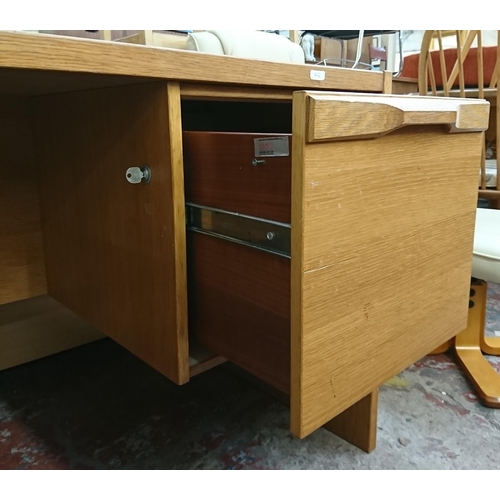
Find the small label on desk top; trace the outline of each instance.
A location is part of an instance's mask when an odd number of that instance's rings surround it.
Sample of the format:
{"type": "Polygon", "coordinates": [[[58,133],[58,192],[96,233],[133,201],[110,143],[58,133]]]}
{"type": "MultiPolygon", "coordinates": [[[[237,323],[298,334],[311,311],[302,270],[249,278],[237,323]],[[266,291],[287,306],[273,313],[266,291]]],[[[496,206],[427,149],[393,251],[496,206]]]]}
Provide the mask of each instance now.
{"type": "Polygon", "coordinates": [[[256,157],[266,157],[289,156],[289,140],[287,136],[283,137],[263,138],[254,139],[254,149],[256,157]]]}
{"type": "Polygon", "coordinates": [[[313,80],[321,81],[325,80],[325,71],[317,70],[310,70],[310,79],[313,80]]]}

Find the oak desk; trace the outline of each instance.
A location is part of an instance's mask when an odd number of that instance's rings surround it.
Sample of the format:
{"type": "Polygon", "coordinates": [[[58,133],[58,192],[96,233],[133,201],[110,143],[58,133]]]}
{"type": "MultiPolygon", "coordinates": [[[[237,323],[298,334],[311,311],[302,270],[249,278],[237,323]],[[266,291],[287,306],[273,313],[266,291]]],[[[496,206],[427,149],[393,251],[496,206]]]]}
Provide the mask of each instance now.
{"type": "MultiPolygon", "coordinates": [[[[488,104],[482,101],[390,96],[391,74],[324,67],[319,74],[307,66],[256,61],[173,50],[41,35],[0,32],[0,370],[101,337],[102,331],[179,385],[227,358],[290,395],[292,432],[301,438],[323,425],[367,451],[375,447],[378,386],[460,331],[466,324],[477,179],[482,133],[487,127],[488,104]],[[189,154],[201,150],[188,144],[189,133],[211,138],[224,133],[227,140],[212,168],[230,157],[246,176],[230,187],[252,199],[245,187],[256,171],[250,170],[251,158],[239,153],[234,138],[281,137],[291,144],[278,184],[289,182],[283,227],[288,228],[289,255],[279,255],[225,241],[216,249],[208,235],[186,235],[186,204],[193,170],[189,154]],[[238,320],[260,316],[275,319],[276,331],[257,321],[260,346],[239,343],[238,320]],[[150,167],[151,182],[132,184],[124,177],[128,167],[150,167]],[[196,317],[216,322],[202,335],[215,353],[198,348],[196,317]],[[242,309],[238,314],[210,301],[217,292],[242,309]],[[223,273],[214,273],[209,263],[218,259],[223,273]],[[447,193],[446,207],[440,201],[444,188],[447,193]],[[222,334],[213,343],[210,331],[222,334]]],[[[276,158],[270,157],[262,171],[262,193],[267,189],[266,176],[273,171],[276,158]]],[[[229,201],[220,190],[210,210],[229,201]]],[[[220,188],[226,178],[215,170],[211,178],[220,188]]],[[[201,196],[209,195],[206,182],[200,182],[201,196]]],[[[277,224],[270,215],[266,223],[277,224]]]]}

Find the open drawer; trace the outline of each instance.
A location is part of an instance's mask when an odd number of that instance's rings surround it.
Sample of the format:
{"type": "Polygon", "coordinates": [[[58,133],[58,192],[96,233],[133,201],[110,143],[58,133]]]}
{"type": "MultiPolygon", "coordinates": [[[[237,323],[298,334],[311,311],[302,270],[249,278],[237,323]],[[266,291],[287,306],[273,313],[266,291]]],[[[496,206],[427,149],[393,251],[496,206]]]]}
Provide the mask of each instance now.
{"type": "MultiPolygon", "coordinates": [[[[279,124],[278,136],[288,138],[289,156],[255,157],[255,137],[238,128],[246,121],[240,113],[219,113],[206,123],[205,131],[242,131],[224,138],[223,147],[236,170],[229,171],[225,156],[200,155],[195,141],[181,130],[181,87],[175,82],[156,82],[32,97],[32,105],[48,293],[78,315],[178,384],[189,382],[191,337],[196,335],[207,346],[290,395],[292,432],[301,438],[360,404],[362,415],[374,414],[376,390],[382,383],[459,332],[466,324],[472,246],[482,134],[488,124],[488,103],[476,100],[303,92],[294,93],[292,102],[279,103],[269,112],[272,102],[245,103],[259,112],[254,123],[263,127],[279,124]],[[198,205],[197,218],[214,222],[219,208],[235,218],[223,227],[238,230],[243,215],[271,225],[250,228],[260,244],[251,246],[191,230],[186,241],[186,202],[198,205]],[[146,164],[150,170],[150,182],[132,182],[125,176],[130,166],[137,173],[146,164]],[[201,162],[205,177],[198,183],[190,161],[201,162]],[[265,158],[267,164],[251,163],[265,158]]],[[[192,122],[201,123],[197,111],[213,108],[197,101],[189,110],[192,122]]],[[[223,99],[214,103],[229,112],[233,101],[223,99]]],[[[253,130],[266,141],[274,130],[253,130]]],[[[189,117],[182,114],[183,127],[189,117]]]]}
{"type": "Polygon", "coordinates": [[[376,391],[381,384],[465,328],[467,318],[473,234],[477,194],[477,170],[481,154],[482,131],[487,127],[488,103],[451,99],[298,92],[293,97],[293,135],[274,135],[276,141],[291,141],[290,156],[258,157],[257,142],[269,140],[269,135],[202,132],[186,132],[183,136],[187,211],[190,328],[204,345],[291,396],[291,432],[302,438],[376,391]],[[291,198],[280,192],[291,183],[291,198]],[[261,198],[262,202],[256,211],[254,200],[261,198]],[[273,247],[270,239],[282,239],[273,247]]]}

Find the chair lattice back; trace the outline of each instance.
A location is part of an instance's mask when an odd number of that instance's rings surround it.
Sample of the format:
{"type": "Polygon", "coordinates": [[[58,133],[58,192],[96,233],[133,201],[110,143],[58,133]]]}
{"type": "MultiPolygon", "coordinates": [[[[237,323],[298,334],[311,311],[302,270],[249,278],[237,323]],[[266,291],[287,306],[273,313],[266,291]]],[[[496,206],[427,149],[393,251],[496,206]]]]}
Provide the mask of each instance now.
{"type": "MultiPolygon", "coordinates": [[[[444,31],[448,35],[450,30],[426,30],[423,35],[419,64],[418,82],[420,95],[426,95],[430,94],[449,96],[451,91],[458,88],[460,97],[466,97],[466,88],[464,76],[464,64],[474,42],[477,41],[477,97],[484,98],[484,71],[482,37],[481,30],[455,30],[456,44],[456,59],[452,69],[448,74],[445,58],[445,48],[443,43],[444,31]],[[437,66],[431,55],[432,47],[436,39],[438,47],[434,52],[439,53],[439,62],[437,66]],[[438,87],[436,83],[436,76],[439,72],[441,78],[442,86],[438,87]]],[[[499,52],[489,85],[490,89],[496,88],[500,66],[499,58],[499,52]]]]}
{"type": "MultiPolygon", "coordinates": [[[[496,59],[489,83],[485,87],[485,79],[484,54],[481,30],[426,30],[423,36],[419,61],[418,78],[419,95],[428,95],[452,97],[472,97],[484,99],[486,94],[493,103],[496,99],[500,70],[500,52],[498,48],[500,44],[500,30],[497,35],[497,42],[496,59]],[[464,69],[466,59],[471,52],[472,45],[476,46],[477,69],[476,84],[474,90],[467,86],[464,69]],[[445,49],[443,39],[450,36],[454,36],[456,52],[452,66],[449,59],[450,55],[448,50],[448,59],[445,58],[445,49]],[[492,100],[490,96],[495,96],[492,100]]],[[[484,197],[495,199],[500,198],[490,191],[486,190],[486,176],[485,145],[482,156],[480,190],[484,197]]],[[[500,134],[499,108],[497,106],[496,115],[496,131],[489,131],[496,139],[500,134]]],[[[500,163],[497,156],[497,165],[496,192],[500,192],[500,163]]]]}

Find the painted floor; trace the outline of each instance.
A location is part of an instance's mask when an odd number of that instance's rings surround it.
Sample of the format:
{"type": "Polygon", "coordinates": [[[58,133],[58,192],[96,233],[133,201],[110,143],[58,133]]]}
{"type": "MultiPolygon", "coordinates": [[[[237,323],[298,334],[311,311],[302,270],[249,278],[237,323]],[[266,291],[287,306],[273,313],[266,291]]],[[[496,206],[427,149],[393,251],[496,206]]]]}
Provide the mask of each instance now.
{"type": "MultiPolygon", "coordinates": [[[[198,376],[185,386],[178,387],[110,340],[104,340],[5,371],[0,372],[0,469],[500,469],[500,410],[486,408],[479,403],[471,387],[451,357],[443,355],[424,358],[382,387],[380,393],[377,449],[368,455],[321,428],[303,441],[294,438],[288,430],[288,408],[222,366],[198,376]]],[[[487,330],[489,335],[500,335],[500,285],[492,285],[489,290],[487,330]]],[[[490,357],[492,364],[500,374],[500,358],[490,357]]]]}

